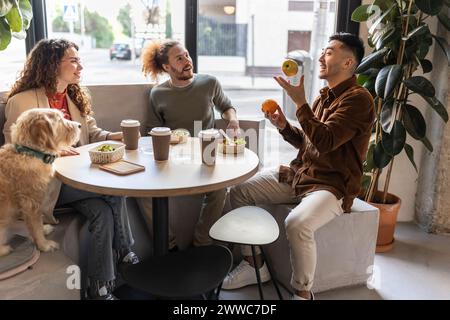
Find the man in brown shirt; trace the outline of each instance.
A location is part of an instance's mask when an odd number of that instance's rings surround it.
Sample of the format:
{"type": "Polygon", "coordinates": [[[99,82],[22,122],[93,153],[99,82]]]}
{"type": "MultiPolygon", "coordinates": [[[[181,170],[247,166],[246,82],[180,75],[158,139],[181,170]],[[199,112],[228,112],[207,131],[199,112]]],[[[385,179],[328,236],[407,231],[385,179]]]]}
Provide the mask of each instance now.
{"type": "MultiPolygon", "coordinates": [[[[286,119],[280,107],[274,114],[265,115],[279,131],[285,140],[299,150],[297,157],[288,166],[280,166],[279,170],[262,172],[246,182],[231,189],[230,200],[233,208],[264,203],[293,203],[298,204],[285,219],[286,233],[290,246],[291,265],[293,272],[291,284],[294,289],[293,299],[314,299],[311,291],[316,265],[316,246],[314,238],[314,232],[337,216],[350,211],[353,200],[359,193],[362,173],[362,163],[365,157],[375,116],[373,99],[368,91],[357,84],[354,72],[364,55],[364,48],[361,38],[347,33],[339,33],[330,37],[329,42],[319,58],[319,78],[327,80],[328,86],[321,90],[311,109],[305,98],[303,76],[298,86],[291,85],[281,77],[274,78],[293,100],[297,107],[296,115],[301,128],[291,125],[286,119]]],[[[225,278],[223,289],[233,289],[256,283],[255,269],[251,262],[251,252],[247,247],[243,247],[244,260],[225,278]]],[[[270,276],[259,254],[257,259],[262,281],[268,281],[270,276]]]]}

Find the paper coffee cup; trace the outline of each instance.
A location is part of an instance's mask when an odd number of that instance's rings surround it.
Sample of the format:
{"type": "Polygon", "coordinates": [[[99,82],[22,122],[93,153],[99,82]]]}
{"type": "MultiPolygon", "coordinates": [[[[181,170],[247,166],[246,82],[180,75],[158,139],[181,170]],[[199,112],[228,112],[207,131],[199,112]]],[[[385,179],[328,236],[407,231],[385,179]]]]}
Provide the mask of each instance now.
{"type": "Polygon", "coordinates": [[[122,120],[121,124],[121,127],[123,135],[124,142],[126,146],[126,149],[131,150],[135,150],[138,148],[139,134],[140,122],[137,120],[126,119],[128,120],[122,120]]]}
{"type": "Polygon", "coordinates": [[[170,128],[166,127],[155,127],[149,132],[152,137],[153,151],[155,161],[164,161],[168,160],[169,155],[170,139],[172,133],[170,128]]]}

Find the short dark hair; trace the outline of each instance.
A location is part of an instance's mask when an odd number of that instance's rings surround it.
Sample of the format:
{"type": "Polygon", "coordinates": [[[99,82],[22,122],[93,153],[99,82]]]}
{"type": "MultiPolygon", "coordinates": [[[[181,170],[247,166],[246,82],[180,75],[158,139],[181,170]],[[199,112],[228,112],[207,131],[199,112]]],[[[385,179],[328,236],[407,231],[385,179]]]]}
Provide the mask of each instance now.
{"type": "Polygon", "coordinates": [[[340,32],[334,34],[330,36],[329,41],[336,40],[342,42],[346,48],[350,50],[354,55],[357,60],[358,66],[364,56],[364,44],[361,38],[351,33],[340,32]]]}

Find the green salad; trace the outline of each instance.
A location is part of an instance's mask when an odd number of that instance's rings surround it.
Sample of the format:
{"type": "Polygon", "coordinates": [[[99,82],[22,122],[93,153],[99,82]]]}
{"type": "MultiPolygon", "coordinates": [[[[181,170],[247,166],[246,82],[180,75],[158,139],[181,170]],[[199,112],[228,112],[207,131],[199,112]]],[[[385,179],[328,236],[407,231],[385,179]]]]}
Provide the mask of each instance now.
{"type": "Polygon", "coordinates": [[[231,144],[226,139],[224,142],[225,145],[245,145],[246,144],[245,139],[241,138],[237,138],[239,139],[233,140],[235,141],[231,144]]]}
{"type": "Polygon", "coordinates": [[[115,148],[113,146],[109,145],[103,145],[97,149],[98,151],[103,152],[110,152],[115,151],[115,148]]]}
{"type": "Polygon", "coordinates": [[[174,129],[173,134],[181,137],[182,136],[187,136],[191,135],[188,133],[190,132],[186,130],[182,130],[178,129],[179,130],[175,130],[174,129]]]}

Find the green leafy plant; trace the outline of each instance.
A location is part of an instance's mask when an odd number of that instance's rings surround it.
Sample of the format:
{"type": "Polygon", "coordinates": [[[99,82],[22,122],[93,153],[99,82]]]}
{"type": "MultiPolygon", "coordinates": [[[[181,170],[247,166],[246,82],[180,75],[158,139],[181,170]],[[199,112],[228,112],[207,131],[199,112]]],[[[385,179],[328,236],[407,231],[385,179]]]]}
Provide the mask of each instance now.
{"type": "Polygon", "coordinates": [[[25,39],[26,35],[26,31],[29,27],[33,16],[31,4],[30,4],[29,0],[0,0],[0,50],[5,50],[10,43],[13,36],[19,39],[25,39]]]}
{"type": "Polygon", "coordinates": [[[414,72],[420,71],[424,74],[431,72],[433,68],[432,62],[425,57],[435,42],[444,52],[450,64],[450,49],[446,40],[431,33],[428,23],[431,17],[437,16],[446,29],[450,31],[450,20],[448,16],[449,0],[384,0],[376,1],[371,4],[359,6],[352,14],[352,20],[358,22],[367,22],[369,26],[368,39],[369,46],[373,48],[373,52],[365,57],[356,71],[358,75],[358,82],[369,90],[374,97],[377,116],[373,138],[370,143],[364,166],[364,173],[362,184],[365,191],[364,197],[366,201],[386,203],[387,195],[394,159],[403,149],[417,172],[417,167],[414,160],[414,148],[406,142],[407,135],[422,142],[429,151],[433,152],[433,147],[426,135],[427,131],[426,121],[417,107],[411,104],[410,96],[415,95],[421,96],[430,107],[447,123],[448,114],[443,104],[436,98],[434,85],[423,76],[414,72]],[[378,180],[384,167],[388,167],[383,193],[381,199],[375,199],[378,188],[378,180]]]}

